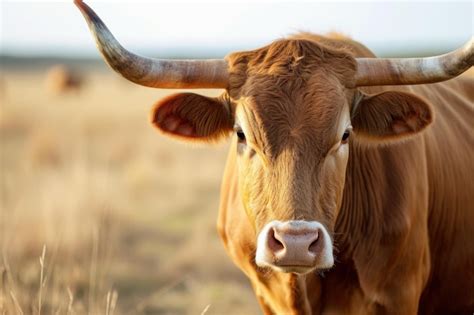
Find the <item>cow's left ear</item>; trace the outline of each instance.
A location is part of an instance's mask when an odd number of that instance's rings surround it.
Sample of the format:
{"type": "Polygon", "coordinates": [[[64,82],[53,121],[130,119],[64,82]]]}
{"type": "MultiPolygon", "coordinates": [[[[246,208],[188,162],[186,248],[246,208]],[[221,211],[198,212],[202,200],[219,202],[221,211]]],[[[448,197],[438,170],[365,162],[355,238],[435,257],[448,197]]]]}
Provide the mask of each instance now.
{"type": "Polygon", "coordinates": [[[176,139],[185,141],[214,142],[219,140],[230,134],[233,129],[233,120],[230,108],[223,98],[213,98],[191,93],[179,93],[167,97],[157,102],[153,108],[151,114],[151,122],[157,129],[165,135],[170,136],[176,139]]]}
{"type": "Polygon", "coordinates": [[[364,138],[371,140],[391,140],[402,139],[408,136],[416,134],[426,128],[433,120],[433,112],[429,104],[413,94],[396,91],[389,91],[374,95],[361,95],[359,102],[353,107],[351,120],[357,137],[364,138]]]}

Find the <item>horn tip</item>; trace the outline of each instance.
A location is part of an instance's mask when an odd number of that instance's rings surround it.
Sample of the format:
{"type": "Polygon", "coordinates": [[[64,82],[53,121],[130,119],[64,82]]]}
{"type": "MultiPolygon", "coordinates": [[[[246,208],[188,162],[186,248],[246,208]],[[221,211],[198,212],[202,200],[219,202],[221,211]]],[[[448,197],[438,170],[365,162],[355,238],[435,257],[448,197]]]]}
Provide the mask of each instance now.
{"type": "Polygon", "coordinates": [[[73,2],[77,7],[81,9],[85,3],[81,0],[73,0],[73,2]]]}

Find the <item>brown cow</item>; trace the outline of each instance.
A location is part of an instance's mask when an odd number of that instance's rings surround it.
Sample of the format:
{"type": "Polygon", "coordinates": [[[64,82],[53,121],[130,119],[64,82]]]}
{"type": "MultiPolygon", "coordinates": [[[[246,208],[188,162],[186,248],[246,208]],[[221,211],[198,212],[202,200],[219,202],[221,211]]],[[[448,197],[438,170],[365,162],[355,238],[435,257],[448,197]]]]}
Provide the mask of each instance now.
{"type": "Polygon", "coordinates": [[[274,42],[260,49],[230,54],[225,61],[183,61],[153,60],[133,55],[118,44],[94,12],[83,3],[78,3],[107,62],[126,78],[143,85],[158,87],[215,87],[226,88],[221,97],[211,98],[191,93],[176,94],[157,102],[152,113],[152,122],[163,134],[190,141],[217,141],[234,132],[223,181],[218,227],[228,254],[250,279],[265,314],[425,314],[470,313],[474,311],[474,133],[473,80],[461,77],[444,83],[384,87],[380,85],[428,83],[442,81],[457,75],[473,64],[474,49],[472,41],[455,53],[427,59],[378,59],[364,46],[348,39],[304,34],[274,42]]]}
{"type": "Polygon", "coordinates": [[[83,84],[83,80],[81,75],[75,71],[64,65],[55,65],[48,70],[46,76],[45,84],[48,92],[54,95],[59,95],[64,94],[68,92],[75,91],[75,92],[79,91],[83,84]]]}

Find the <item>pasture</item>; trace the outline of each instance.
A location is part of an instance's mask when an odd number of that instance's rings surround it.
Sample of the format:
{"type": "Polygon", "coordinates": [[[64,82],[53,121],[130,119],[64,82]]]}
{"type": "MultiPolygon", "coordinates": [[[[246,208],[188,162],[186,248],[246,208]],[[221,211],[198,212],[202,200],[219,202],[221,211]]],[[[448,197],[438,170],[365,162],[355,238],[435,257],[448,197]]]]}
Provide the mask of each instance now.
{"type": "MultiPolygon", "coordinates": [[[[23,65],[20,69],[9,67],[0,74],[0,233],[1,255],[0,314],[260,314],[257,302],[244,274],[235,267],[225,253],[215,227],[219,197],[219,188],[228,144],[209,146],[192,146],[166,139],[158,134],[149,123],[149,111],[154,102],[166,95],[177,91],[152,89],[136,86],[120,78],[104,66],[83,68],[82,74],[85,80],[83,88],[58,95],[47,90],[47,67],[39,66],[34,71],[23,65]]],[[[219,91],[209,90],[202,93],[217,96],[219,91]]]]}
{"type": "MultiPolygon", "coordinates": [[[[224,166],[227,147],[226,143],[209,147],[191,146],[166,139],[158,134],[149,123],[149,111],[153,103],[165,95],[176,92],[139,87],[127,82],[108,69],[83,72],[85,83],[81,90],[74,90],[61,95],[52,95],[45,87],[46,67],[34,71],[10,69],[2,72],[0,96],[1,201],[0,206],[1,282],[0,289],[0,314],[258,314],[259,308],[248,281],[226,255],[215,228],[221,176],[224,166]]],[[[207,95],[218,95],[219,91],[208,90],[207,95]]]]}

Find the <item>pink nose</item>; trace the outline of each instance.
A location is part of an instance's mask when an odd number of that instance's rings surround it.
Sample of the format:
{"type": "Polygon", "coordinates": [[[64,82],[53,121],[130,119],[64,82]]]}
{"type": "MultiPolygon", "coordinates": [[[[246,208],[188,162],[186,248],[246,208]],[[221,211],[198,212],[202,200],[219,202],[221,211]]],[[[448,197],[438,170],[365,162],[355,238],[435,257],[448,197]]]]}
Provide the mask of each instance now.
{"type": "Polygon", "coordinates": [[[324,236],[319,227],[304,225],[298,225],[288,222],[275,225],[269,229],[266,238],[266,246],[268,251],[268,255],[272,258],[273,265],[284,267],[287,266],[313,267],[318,257],[320,256],[324,246],[324,236]]]}

